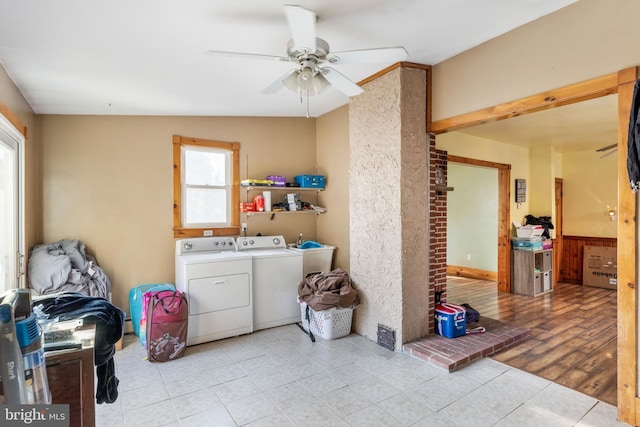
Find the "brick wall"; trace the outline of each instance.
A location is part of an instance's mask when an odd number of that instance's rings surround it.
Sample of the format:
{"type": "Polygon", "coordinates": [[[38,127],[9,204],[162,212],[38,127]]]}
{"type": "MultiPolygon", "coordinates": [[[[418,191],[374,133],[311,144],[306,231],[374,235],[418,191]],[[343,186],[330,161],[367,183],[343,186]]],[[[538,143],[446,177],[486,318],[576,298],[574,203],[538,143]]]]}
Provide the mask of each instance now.
{"type": "Polygon", "coordinates": [[[435,188],[436,168],[441,168],[446,182],[447,182],[447,151],[437,150],[435,146],[435,134],[429,134],[429,235],[430,239],[429,248],[429,330],[431,335],[435,330],[434,312],[435,308],[435,292],[442,291],[442,300],[446,300],[446,274],[447,224],[447,192],[437,192],[435,188]]]}

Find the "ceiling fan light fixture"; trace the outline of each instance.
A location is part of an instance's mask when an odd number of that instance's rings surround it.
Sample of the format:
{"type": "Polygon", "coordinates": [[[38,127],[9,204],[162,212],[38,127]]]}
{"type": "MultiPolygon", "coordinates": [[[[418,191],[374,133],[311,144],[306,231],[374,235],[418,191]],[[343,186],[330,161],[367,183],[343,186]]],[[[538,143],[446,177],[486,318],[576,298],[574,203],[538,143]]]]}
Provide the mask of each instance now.
{"type": "Polygon", "coordinates": [[[315,71],[307,67],[302,68],[302,69],[288,75],[282,82],[285,87],[296,94],[302,94],[306,96],[315,96],[327,90],[331,85],[323,75],[319,72],[315,71]]]}
{"type": "Polygon", "coordinates": [[[286,78],[282,80],[283,85],[288,89],[293,92],[296,93],[298,92],[298,81],[299,71],[295,71],[295,72],[290,73],[286,78]]]}

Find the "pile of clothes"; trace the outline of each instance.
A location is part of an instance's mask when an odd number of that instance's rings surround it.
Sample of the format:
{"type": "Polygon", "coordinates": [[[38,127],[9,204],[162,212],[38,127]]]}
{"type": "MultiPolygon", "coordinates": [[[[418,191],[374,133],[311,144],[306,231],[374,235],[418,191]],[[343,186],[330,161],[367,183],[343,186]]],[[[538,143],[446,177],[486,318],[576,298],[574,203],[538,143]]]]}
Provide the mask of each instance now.
{"type": "Polygon", "coordinates": [[[76,320],[95,324],[96,330],[94,344],[94,363],[96,367],[96,376],[98,381],[96,391],[96,400],[98,404],[116,402],[118,395],[118,388],[119,380],[116,376],[114,357],[116,349],[115,344],[123,337],[125,313],[105,299],[71,292],[33,298],[32,307],[34,312],[42,313],[50,319],[55,319],[59,321],[76,320]]]}
{"type": "Polygon", "coordinates": [[[357,290],[352,287],[349,275],[343,269],[336,269],[326,273],[310,273],[306,277],[298,286],[298,298],[300,302],[305,302],[309,307],[315,311],[327,310],[332,308],[351,307],[357,306],[360,302],[357,290]]]}
{"type": "Polygon", "coordinates": [[[111,284],[103,269],[97,265],[95,258],[87,254],[85,245],[82,241],[73,239],[64,239],[53,243],[38,245],[31,250],[29,255],[28,270],[29,287],[41,295],[52,294],[62,292],[73,292],[109,299],[110,297],[111,284]]]}

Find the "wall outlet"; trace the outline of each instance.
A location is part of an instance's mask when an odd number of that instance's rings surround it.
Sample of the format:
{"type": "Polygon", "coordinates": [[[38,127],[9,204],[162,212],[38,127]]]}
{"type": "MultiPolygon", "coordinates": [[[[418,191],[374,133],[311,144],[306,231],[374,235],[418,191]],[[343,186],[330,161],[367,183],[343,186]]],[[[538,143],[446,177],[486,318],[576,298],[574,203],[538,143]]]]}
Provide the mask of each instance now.
{"type": "Polygon", "coordinates": [[[242,223],[241,226],[241,231],[246,232],[247,230],[247,223],[242,223]]]}
{"type": "Polygon", "coordinates": [[[213,236],[213,230],[204,230],[203,232],[203,236],[208,237],[213,236]]]}
{"type": "Polygon", "coordinates": [[[466,260],[471,260],[472,257],[471,254],[467,254],[466,258],[468,259],[466,260]]]}

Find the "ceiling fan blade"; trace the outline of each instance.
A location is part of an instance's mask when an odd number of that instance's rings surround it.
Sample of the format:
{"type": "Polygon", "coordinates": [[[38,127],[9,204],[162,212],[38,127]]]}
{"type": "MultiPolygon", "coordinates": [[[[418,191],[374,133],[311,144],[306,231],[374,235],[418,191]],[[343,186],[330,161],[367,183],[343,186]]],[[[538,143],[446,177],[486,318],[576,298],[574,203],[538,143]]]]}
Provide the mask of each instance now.
{"type": "Polygon", "coordinates": [[[327,56],[329,63],[334,64],[348,64],[371,63],[393,63],[403,61],[406,59],[408,54],[404,47],[390,47],[386,48],[376,48],[350,51],[334,52],[327,56]]]}
{"type": "Polygon", "coordinates": [[[598,152],[606,151],[616,147],[619,145],[617,143],[607,146],[603,147],[596,150],[598,152]]]}
{"type": "Polygon", "coordinates": [[[257,59],[274,61],[283,62],[289,62],[290,60],[288,57],[259,54],[249,53],[236,52],[220,51],[212,50],[208,50],[204,53],[211,56],[218,56],[239,58],[252,59],[257,59]]]}
{"type": "Polygon", "coordinates": [[[295,5],[284,5],[287,20],[295,47],[298,48],[308,48],[310,52],[315,52],[316,48],[316,27],[317,15],[311,10],[295,5]]]}
{"type": "Polygon", "coordinates": [[[284,87],[283,81],[292,74],[297,72],[298,71],[294,69],[289,71],[280,77],[271,84],[264,89],[263,89],[261,93],[264,94],[273,94],[277,92],[283,87],[284,87]]]}
{"type": "Polygon", "coordinates": [[[350,97],[359,95],[365,91],[362,88],[342,74],[335,70],[329,67],[324,67],[321,69],[324,76],[334,87],[350,97]]]}

